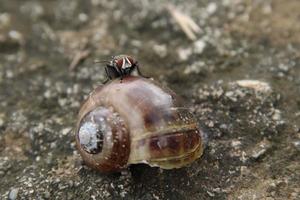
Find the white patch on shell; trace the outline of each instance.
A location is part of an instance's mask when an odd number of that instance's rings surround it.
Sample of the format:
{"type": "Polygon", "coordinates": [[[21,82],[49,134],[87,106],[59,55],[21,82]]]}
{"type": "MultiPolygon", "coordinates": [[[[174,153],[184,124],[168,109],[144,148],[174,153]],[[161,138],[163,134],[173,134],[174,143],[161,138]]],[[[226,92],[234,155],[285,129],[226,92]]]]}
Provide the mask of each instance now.
{"type": "Polygon", "coordinates": [[[103,112],[107,111],[102,109],[104,108],[98,108],[96,109],[89,114],[92,115],[90,120],[85,121],[81,126],[78,133],[79,140],[82,147],[89,153],[96,152],[100,150],[101,151],[103,147],[103,140],[105,140],[105,137],[111,137],[111,128],[107,122],[104,118],[100,116],[96,116],[98,112],[103,112]],[[97,121],[95,118],[97,117],[97,121]]]}
{"type": "Polygon", "coordinates": [[[78,134],[80,142],[81,145],[85,146],[87,150],[97,149],[97,133],[98,132],[97,125],[91,122],[85,122],[81,127],[78,134]]]}

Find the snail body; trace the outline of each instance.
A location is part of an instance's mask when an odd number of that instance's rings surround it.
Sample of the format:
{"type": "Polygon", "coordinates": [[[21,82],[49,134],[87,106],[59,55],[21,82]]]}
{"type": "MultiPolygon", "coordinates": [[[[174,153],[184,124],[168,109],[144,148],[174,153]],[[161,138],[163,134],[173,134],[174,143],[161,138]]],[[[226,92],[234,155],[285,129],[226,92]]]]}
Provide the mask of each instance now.
{"type": "Polygon", "coordinates": [[[121,170],[131,164],[145,163],[151,166],[157,166],[164,169],[180,168],[189,164],[201,156],[203,152],[203,141],[202,134],[194,117],[188,109],[184,107],[182,103],[173,91],[167,88],[161,86],[152,80],[137,76],[126,75],[122,78],[122,82],[118,79],[113,80],[106,84],[98,87],[92,92],[82,106],[79,113],[76,131],[76,144],[80,154],[87,165],[97,170],[104,172],[109,172],[121,170]]]}

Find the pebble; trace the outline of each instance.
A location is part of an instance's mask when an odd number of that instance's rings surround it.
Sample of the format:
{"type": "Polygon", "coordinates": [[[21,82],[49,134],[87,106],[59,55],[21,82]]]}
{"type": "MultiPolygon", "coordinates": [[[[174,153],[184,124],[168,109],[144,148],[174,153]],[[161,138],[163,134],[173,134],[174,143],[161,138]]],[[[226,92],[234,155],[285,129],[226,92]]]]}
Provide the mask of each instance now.
{"type": "Polygon", "coordinates": [[[236,140],[235,139],[231,141],[231,146],[237,149],[240,147],[242,143],[240,142],[242,141],[236,140]]]}
{"type": "Polygon", "coordinates": [[[194,63],[193,64],[186,67],[184,71],[184,74],[191,74],[193,73],[198,74],[202,72],[205,72],[206,68],[205,70],[206,66],[205,63],[201,61],[194,63]]]}
{"type": "Polygon", "coordinates": [[[264,139],[264,140],[257,144],[252,150],[252,152],[250,156],[255,159],[257,159],[263,156],[267,151],[267,150],[271,148],[271,144],[268,140],[264,139]]]}
{"type": "Polygon", "coordinates": [[[9,30],[8,36],[13,40],[19,43],[20,44],[22,44],[24,40],[23,35],[19,32],[15,30],[11,30],[10,32],[9,30]]]}
{"type": "Polygon", "coordinates": [[[45,91],[43,96],[47,99],[51,98],[52,94],[53,93],[49,90],[47,90],[45,91]]]}
{"type": "Polygon", "coordinates": [[[50,192],[46,190],[44,193],[44,198],[49,199],[51,194],[50,193],[50,192]]]}
{"type": "Polygon", "coordinates": [[[63,129],[62,128],[62,133],[63,135],[67,135],[69,133],[71,133],[69,132],[73,129],[71,127],[67,127],[63,129]]]}
{"type": "Polygon", "coordinates": [[[236,82],[239,86],[251,89],[255,89],[253,90],[260,92],[267,93],[271,91],[271,88],[269,84],[268,83],[257,80],[238,80],[240,81],[236,81],[236,82]]]}
{"type": "Polygon", "coordinates": [[[9,26],[11,23],[11,15],[7,13],[4,13],[0,14],[0,27],[2,27],[9,26]]]}
{"type": "Polygon", "coordinates": [[[225,93],[226,98],[227,97],[234,102],[238,101],[237,100],[237,97],[236,99],[235,95],[233,91],[229,91],[225,93]]]}
{"type": "MultiPolygon", "coordinates": [[[[140,48],[142,46],[142,42],[139,40],[131,40],[130,42],[132,46],[137,47],[135,48],[140,48]]],[[[128,39],[126,35],[125,37],[121,38],[122,39],[124,44],[125,44],[128,39]]]]}
{"type": "Polygon", "coordinates": [[[58,104],[62,107],[63,107],[67,104],[68,100],[65,98],[62,98],[58,99],[58,104]]]}
{"type": "Polygon", "coordinates": [[[79,21],[83,22],[87,22],[89,18],[87,14],[83,13],[80,13],[78,16],[79,21]]]}
{"type": "Polygon", "coordinates": [[[41,158],[40,156],[37,156],[35,160],[38,162],[42,159],[41,158]]]}
{"type": "Polygon", "coordinates": [[[153,50],[158,56],[162,58],[166,57],[167,53],[167,49],[166,45],[162,45],[157,44],[153,45],[153,50]]]}
{"type": "Polygon", "coordinates": [[[213,128],[214,126],[214,122],[213,121],[209,121],[208,125],[207,123],[208,127],[213,128]]]}
{"type": "Polygon", "coordinates": [[[217,9],[217,4],[213,2],[209,3],[206,9],[207,13],[210,14],[210,15],[215,13],[217,9]]]}
{"type": "Polygon", "coordinates": [[[273,120],[275,121],[279,121],[281,118],[281,114],[280,110],[276,109],[274,109],[274,113],[272,117],[273,120]]]}
{"type": "Polygon", "coordinates": [[[226,130],[228,129],[228,126],[225,124],[221,124],[220,127],[221,129],[226,130]]]}
{"type": "Polygon", "coordinates": [[[197,40],[194,44],[194,52],[197,54],[202,54],[206,46],[206,42],[203,40],[197,40]]]}
{"type": "Polygon", "coordinates": [[[32,20],[36,20],[44,15],[45,11],[45,10],[42,5],[37,2],[32,2],[30,1],[25,3],[20,7],[20,11],[27,16],[29,16],[32,20]]]}
{"type": "Polygon", "coordinates": [[[14,72],[10,70],[7,70],[6,72],[6,76],[9,80],[10,79],[14,77],[14,72]]]}
{"type": "Polygon", "coordinates": [[[296,141],[294,141],[293,144],[296,149],[300,151],[300,140],[296,141]]]}
{"type": "Polygon", "coordinates": [[[187,48],[185,49],[181,48],[177,50],[177,55],[178,53],[179,59],[180,61],[184,61],[188,60],[188,59],[192,54],[192,50],[191,48],[187,48]]]}
{"type": "Polygon", "coordinates": [[[9,200],[13,200],[17,199],[18,194],[19,190],[18,188],[13,188],[9,193],[9,200]]]}

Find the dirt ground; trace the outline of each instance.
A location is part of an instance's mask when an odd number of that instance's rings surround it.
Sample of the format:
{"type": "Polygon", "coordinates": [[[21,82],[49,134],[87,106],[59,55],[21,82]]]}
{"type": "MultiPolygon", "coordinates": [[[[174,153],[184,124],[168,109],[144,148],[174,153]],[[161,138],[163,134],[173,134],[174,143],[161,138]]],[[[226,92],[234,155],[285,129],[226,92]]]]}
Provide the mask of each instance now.
{"type": "Polygon", "coordinates": [[[176,0],[165,2],[158,0],[131,0],[121,1],[99,0],[56,0],[48,1],[0,0],[0,199],[157,199],[300,199],[300,11],[300,0],[197,0],[190,1],[176,0]],[[106,60],[117,54],[131,54],[138,60],[144,73],[174,90],[191,107],[208,138],[208,142],[203,157],[187,167],[174,170],[162,170],[144,165],[135,165],[117,174],[101,174],[82,165],[81,159],[75,147],[74,130],[78,111],[82,102],[94,88],[105,80],[104,67],[93,60],[106,60]],[[187,36],[168,9],[171,3],[178,12],[193,20],[199,27],[192,38],[187,36]]]}

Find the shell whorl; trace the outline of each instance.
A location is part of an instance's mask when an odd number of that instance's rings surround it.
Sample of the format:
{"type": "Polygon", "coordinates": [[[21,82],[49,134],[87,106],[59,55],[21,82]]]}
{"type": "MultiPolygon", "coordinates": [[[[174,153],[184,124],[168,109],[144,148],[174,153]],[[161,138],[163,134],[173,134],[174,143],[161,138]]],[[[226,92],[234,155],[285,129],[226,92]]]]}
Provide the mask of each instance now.
{"type": "Polygon", "coordinates": [[[124,168],[127,164],[130,151],[130,140],[128,130],[126,126],[126,122],[122,118],[112,107],[105,107],[100,105],[84,115],[83,116],[79,123],[76,136],[76,142],[80,153],[84,159],[87,165],[93,168],[98,169],[103,172],[116,171],[124,168]]]}

